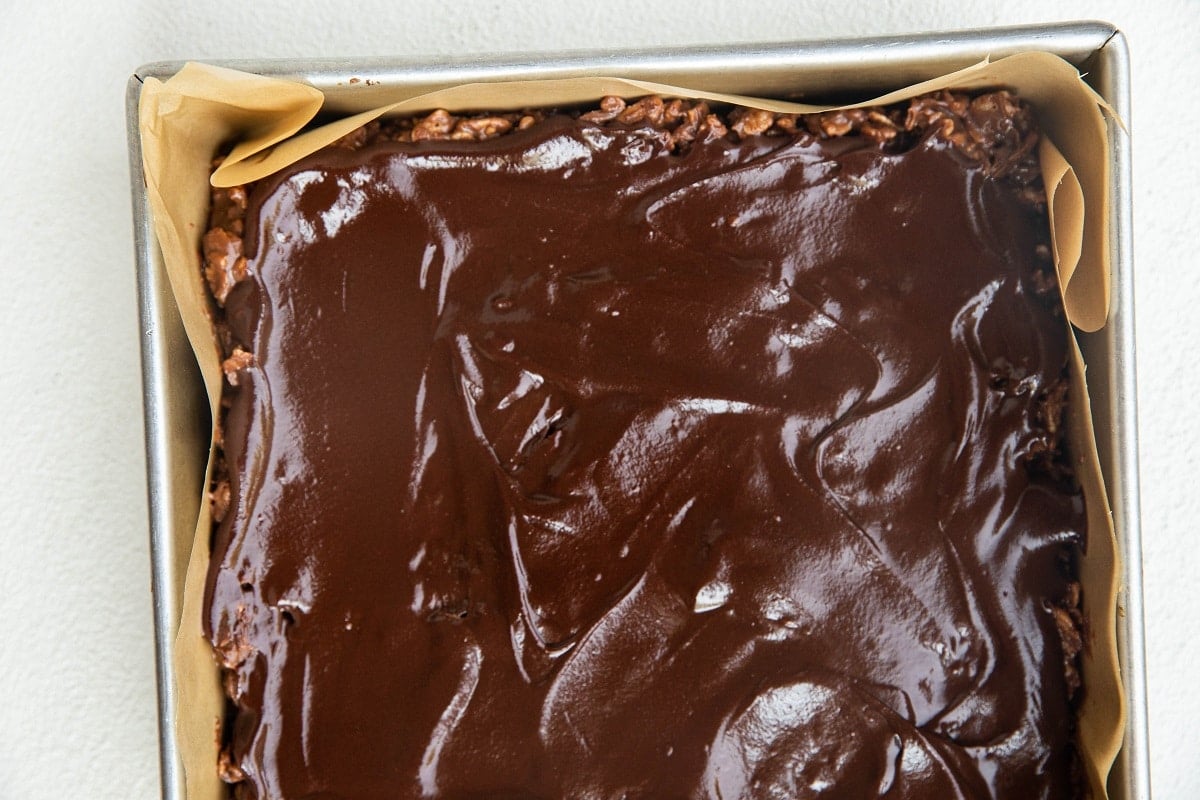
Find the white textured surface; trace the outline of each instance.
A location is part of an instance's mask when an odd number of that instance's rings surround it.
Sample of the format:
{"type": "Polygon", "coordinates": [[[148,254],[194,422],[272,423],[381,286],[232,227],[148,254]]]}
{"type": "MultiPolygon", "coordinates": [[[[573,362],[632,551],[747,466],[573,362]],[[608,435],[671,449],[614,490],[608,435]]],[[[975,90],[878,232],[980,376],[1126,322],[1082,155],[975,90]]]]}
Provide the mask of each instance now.
{"type": "Polygon", "coordinates": [[[122,106],[125,78],[142,61],[180,58],[442,54],[838,37],[1086,18],[1105,18],[1126,30],[1133,51],[1135,204],[1143,502],[1153,778],[1158,798],[1200,798],[1200,690],[1193,671],[1200,662],[1200,545],[1195,536],[1200,500],[1195,487],[1200,440],[1198,372],[1184,353],[1200,303],[1200,274],[1196,258],[1198,90],[1200,5],[1186,0],[1007,1],[1003,12],[987,0],[843,3],[761,0],[752,6],[717,0],[610,0],[606,3],[542,4],[519,0],[424,2],[363,0],[337,8],[329,0],[169,2],[124,0],[105,4],[46,2],[5,6],[0,25],[0,176],[0,310],[0,446],[0,799],[149,798],[158,796],[154,689],[135,292],[122,106]],[[1178,321],[1184,337],[1170,335],[1178,321]]]}

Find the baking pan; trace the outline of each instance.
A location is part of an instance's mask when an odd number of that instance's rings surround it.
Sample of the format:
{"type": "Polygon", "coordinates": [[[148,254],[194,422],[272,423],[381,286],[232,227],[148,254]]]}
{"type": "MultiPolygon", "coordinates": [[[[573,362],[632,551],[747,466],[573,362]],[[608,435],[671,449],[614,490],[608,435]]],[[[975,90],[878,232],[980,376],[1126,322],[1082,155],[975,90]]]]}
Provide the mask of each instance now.
{"type": "MultiPolygon", "coordinates": [[[[1051,52],[1078,66],[1088,83],[1130,124],[1128,53],[1122,32],[1106,22],[1083,22],[1048,25],[833,41],[647,50],[487,56],[438,60],[378,59],[223,61],[219,65],[308,83],[326,92],[326,112],[349,113],[380,105],[385,91],[400,84],[422,92],[466,82],[569,77],[604,74],[704,87],[714,91],[815,100],[877,94],[992,58],[1030,50],[1051,52]]],[[[169,78],[184,62],[157,62],[140,67],[129,81],[126,98],[140,318],[163,799],[184,800],[184,783],[173,722],[177,699],[170,665],[181,602],[186,557],[193,538],[208,443],[208,412],[198,368],[182,327],[154,236],[143,179],[137,107],[144,77],[169,78]]],[[[1139,512],[1129,136],[1113,129],[1110,248],[1113,271],[1112,311],[1107,326],[1098,333],[1079,336],[1087,365],[1098,449],[1113,511],[1123,570],[1118,598],[1118,646],[1128,705],[1125,741],[1108,783],[1114,800],[1150,799],[1139,512]]]]}

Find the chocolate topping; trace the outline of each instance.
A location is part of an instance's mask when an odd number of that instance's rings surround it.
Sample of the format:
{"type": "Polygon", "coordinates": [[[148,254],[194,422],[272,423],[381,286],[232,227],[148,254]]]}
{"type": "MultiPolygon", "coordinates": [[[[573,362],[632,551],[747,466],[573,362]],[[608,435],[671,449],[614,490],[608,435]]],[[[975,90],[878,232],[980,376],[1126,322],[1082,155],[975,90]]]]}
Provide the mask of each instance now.
{"type": "MultiPolygon", "coordinates": [[[[1044,290],[1046,222],[1027,168],[1031,130],[1002,100],[944,108],[805,119],[693,113],[688,137],[671,137],[629,107],[611,103],[589,116],[489,117],[455,141],[354,141],[316,154],[253,189],[245,215],[244,251],[214,235],[210,269],[227,328],[225,456],[229,464],[207,593],[208,628],[235,708],[221,772],[248,798],[520,798],[1069,797],[1075,792],[1072,701],[1081,622],[1072,564],[1084,537],[1083,503],[1057,455],[1066,346],[1064,321],[1044,290]]],[[[438,118],[448,137],[459,121],[438,118]]]]}

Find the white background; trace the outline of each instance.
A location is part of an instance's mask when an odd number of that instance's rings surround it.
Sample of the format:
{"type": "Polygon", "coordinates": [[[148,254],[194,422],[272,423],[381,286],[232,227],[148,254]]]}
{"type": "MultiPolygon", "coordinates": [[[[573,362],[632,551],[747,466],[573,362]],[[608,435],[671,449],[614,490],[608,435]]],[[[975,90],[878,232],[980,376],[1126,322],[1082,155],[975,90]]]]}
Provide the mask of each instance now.
{"type": "Polygon", "coordinates": [[[340,7],[328,0],[87,3],[0,1],[0,416],[0,799],[153,798],[159,796],[137,323],[123,108],[124,82],[136,66],[152,59],[446,54],[826,38],[1087,18],[1105,18],[1127,31],[1133,54],[1136,282],[1149,685],[1153,779],[1158,798],[1200,798],[1200,628],[1200,582],[1198,372],[1186,352],[1200,307],[1200,265],[1197,261],[1200,3],[1183,0],[1046,0],[889,2],[634,0],[545,5],[521,0],[363,0],[340,7]]]}

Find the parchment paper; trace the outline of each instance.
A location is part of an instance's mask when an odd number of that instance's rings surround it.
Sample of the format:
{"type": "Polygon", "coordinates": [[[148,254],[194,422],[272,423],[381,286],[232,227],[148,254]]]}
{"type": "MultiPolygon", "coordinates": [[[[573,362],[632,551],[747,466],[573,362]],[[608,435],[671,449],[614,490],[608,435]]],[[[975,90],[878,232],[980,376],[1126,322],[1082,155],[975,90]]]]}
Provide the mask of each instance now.
{"type": "MultiPolygon", "coordinates": [[[[630,98],[652,94],[703,99],[787,113],[809,113],[833,108],[723,94],[611,77],[466,84],[414,97],[397,87],[394,103],[299,133],[321,108],[323,93],[305,85],[199,64],[188,64],[167,82],[147,78],[140,96],[140,123],[147,190],[157,236],[174,296],[200,367],[214,420],[218,418],[222,377],[219,352],[208,311],[199,253],[206,226],[211,160],[221,142],[239,142],[211,179],[214,186],[228,186],[259,179],[300,159],[373,118],[446,108],[451,111],[498,111],[582,104],[610,94],[630,98]]],[[[1032,52],[980,64],[857,104],[861,106],[887,104],[939,89],[1012,88],[1034,105],[1043,133],[1040,150],[1052,228],[1054,253],[1068,321],[1082,331],[1098,331],[1108,314],[1111,272],[1108,255],[1109,146],[1104,115],[1112,112],[1070,64],[1050,54],[1032,52]]],[[[1107,798],[1105,783],[1123,736],[1124,698],[1117,665],[1115,613],[1119,563],[1112,523],[1095,444],[1082,357],[1074,345],[1067,436],[1087,501],[1088,547],[1080,567],[1084,610],[1091,632],[1083,657],[1085,693],[1080,713],[1080,747],[1094,797],[1107,798]]],[[[211,449],[189,560],[173,658],[177,708],[175,727],[186,777],[186,800],[216,800],[225,796],[216,769],[223,700],[216,661],[201,631],[203,589],[208,568],[211,519],[206,493],[212,467],[211,449]]]]}

